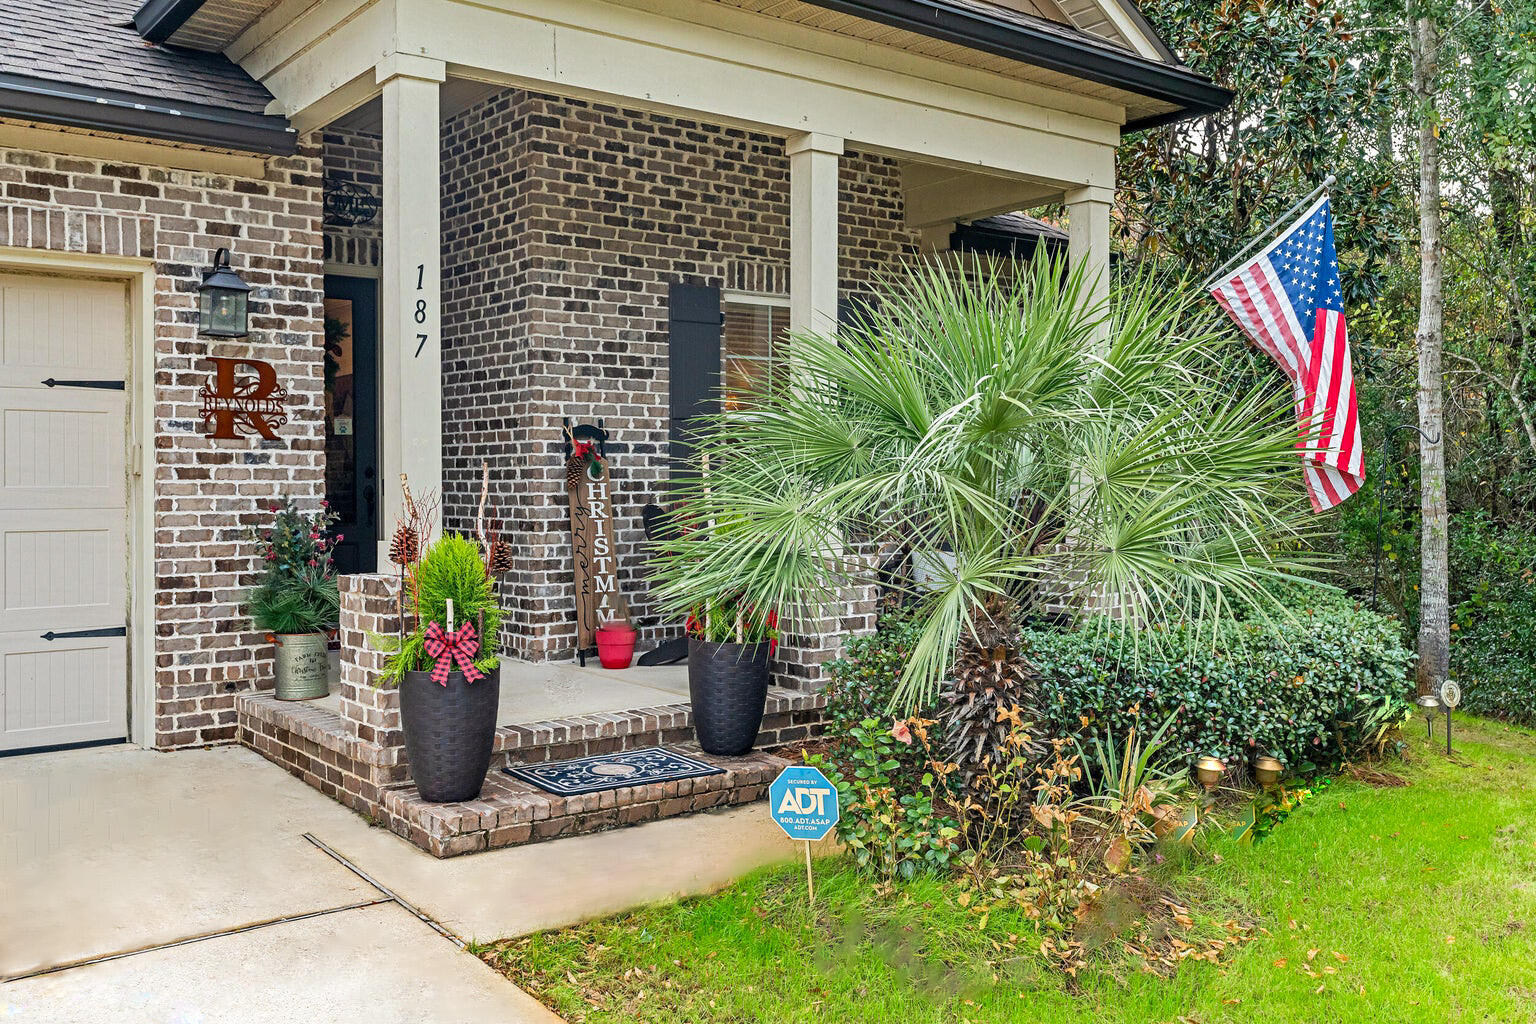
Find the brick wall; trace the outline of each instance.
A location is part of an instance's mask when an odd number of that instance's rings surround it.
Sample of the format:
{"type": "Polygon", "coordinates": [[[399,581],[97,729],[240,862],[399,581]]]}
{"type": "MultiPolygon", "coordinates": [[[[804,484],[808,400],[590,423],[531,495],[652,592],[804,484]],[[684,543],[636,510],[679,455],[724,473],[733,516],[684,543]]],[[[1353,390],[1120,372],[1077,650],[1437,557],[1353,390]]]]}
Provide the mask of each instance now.
{"type": "MultiPolygon", "coordinates": [[[[377,197],[382,195],[382,150],[380,137],[372,134],[327,127],[321,134],[324,177],[328,186],[351,185],[377,197]]],[[[327,262],[350,266],[373,268],[382,266],[382,211],[367,223],[355,225],[328,223],[324,225],[324,258],[327,262]]]]}
{"type": "Polygon", "coordinates": [[[321,497],[323,470],[319,150],[311,141],[294,157],[270,160],[264,178],[247,178],[18,150],[0,150],[0,246],[153,259],[155,272],[154,435],[143,439],[154,446],[154,677],[155,716],[151,733],[155,746],[172,747],[233,740],[236,730],[235,699],[240,692],[270,686],[270,650],[240,615],[239,603],[257,568],[255,546],[242,540],[244,529],[263,521],[269,502],[288,496],[311,508],[321,497]],[[270,360],[289,394],[288,417],[278,442],[212,441],[201,433],[197,392],[209,374],[207,355],[270,360]],[[251,337],[230,341],[197,336],[197,285],[216,248],[230,247],[235,268],[251,286],[251,337]]]}
{"type": "MultiPolygon", "coordinates": [[[[506,515],[519,558],[509,581],[508,649],[528,659],[569,656],[575,643],[568,518],[561,465],[561,419],[604,422],[610,433],[621,585],[646,643],[676,627],[660,621],[649,596],[639,512],[647,502],[661,501],[666,469],[668,418],[667,282],[676,279],[727,286],[786,280],[789,244],[788,163],[781,139],[736,129],[518,91],[508,90],[449,120],[444,133],[444,371],[445,513],[449,528],[466,529],[471,521],[481,459],[490,461],[495,504],[506,515]]],[[[863,293],[878,270],[918,245],[904,227],[897,165],[882,157],[850,152],[841,163],[842,285],[845,296],[863,293]]]]}

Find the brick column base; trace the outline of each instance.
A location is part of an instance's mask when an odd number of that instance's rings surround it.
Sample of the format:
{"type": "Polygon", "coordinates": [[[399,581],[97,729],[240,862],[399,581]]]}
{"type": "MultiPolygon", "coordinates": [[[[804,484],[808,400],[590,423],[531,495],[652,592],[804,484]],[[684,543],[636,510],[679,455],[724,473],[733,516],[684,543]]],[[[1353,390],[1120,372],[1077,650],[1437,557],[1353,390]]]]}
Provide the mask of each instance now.
{"type": "Polygon", "coordinates": [[[394,766],[404,764],[404,741],[400,718],[398,690],[378,687],[378,678],[385,666],[386,655],[374,640],[373,636],[398,636],[400,625],[398,602],[400,582],[397,576],[378,574],[339,576],[340,606],[340,713],[346,734],[377,749],[376,764],[394,766]]]}

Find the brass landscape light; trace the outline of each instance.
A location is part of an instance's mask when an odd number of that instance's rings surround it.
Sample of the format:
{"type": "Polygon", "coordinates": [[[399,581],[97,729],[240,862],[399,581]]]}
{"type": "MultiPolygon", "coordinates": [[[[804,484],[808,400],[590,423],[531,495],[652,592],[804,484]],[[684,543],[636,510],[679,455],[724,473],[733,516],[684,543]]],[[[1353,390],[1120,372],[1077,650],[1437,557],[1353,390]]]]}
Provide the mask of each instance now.
{"type": "Polygon", "coordinates": [[[1280,760],[1271,756],[1265,755],[1257,758],[1254,763],[1255,777],[1259,784],[1266,790],[1270,789],[1278,783],[1283,773],[1284,765],[1280,760]]]}
{"type": "Polygon", "coordinates": [[[1208,755],[1200,758],[1196,763],[1195,769],[1197,779],[1202,787],[1208,792],[1214,792],[1227,767],[1221,759],[1208,755]]]}
{"type": "Polygon", "coordinates": [[[229,262],[229,249],[220,247],[216,252],[212,266],[203,272],[203,280],[199,287],[199,333],[206,336],[232,338],[248,336],[248,298],[251,288],[231,268],[229,262]]]}

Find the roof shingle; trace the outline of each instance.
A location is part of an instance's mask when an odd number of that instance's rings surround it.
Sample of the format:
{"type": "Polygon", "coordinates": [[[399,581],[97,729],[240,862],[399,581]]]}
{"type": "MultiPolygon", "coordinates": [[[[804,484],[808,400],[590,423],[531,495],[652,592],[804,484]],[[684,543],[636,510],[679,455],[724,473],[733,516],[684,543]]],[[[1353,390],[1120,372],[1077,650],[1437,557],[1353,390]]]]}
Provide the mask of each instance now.
{"type": "Polygon", "coordinates": [[[147,44],[131,25],[140,0],[6,0],[0,23],[0,72],[91,88],[120,90],[164,101],[194,103],[247,114],[263,114],[272,97],[268,91],[224,55],[147,44]]]}

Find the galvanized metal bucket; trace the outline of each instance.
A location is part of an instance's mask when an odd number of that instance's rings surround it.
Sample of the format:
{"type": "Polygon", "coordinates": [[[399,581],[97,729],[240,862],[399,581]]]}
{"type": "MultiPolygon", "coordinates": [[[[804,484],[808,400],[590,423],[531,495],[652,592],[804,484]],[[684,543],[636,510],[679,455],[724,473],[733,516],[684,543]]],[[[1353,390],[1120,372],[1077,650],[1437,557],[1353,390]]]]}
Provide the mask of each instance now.
{"type": "Polygon", "coordinates": [[[328,696],[328,669],[327,636],[323,633],[276,634],[274,638],[275,650],[275,698],[282,700],[303,700],[328,696]]]}

